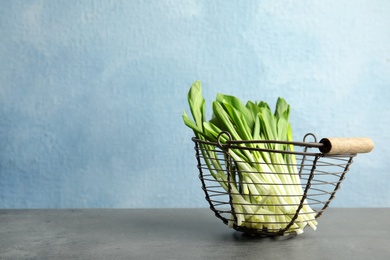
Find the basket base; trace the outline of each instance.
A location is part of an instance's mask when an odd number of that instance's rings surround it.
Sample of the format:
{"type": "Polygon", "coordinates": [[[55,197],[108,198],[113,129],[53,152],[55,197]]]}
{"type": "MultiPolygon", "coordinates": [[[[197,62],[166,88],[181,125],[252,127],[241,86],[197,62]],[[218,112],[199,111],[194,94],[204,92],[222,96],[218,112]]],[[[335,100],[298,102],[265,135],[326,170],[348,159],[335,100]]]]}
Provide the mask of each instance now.
{"type": "Polygon", "coordinates": [[[298,235],[298,233],[294,231],[287,231],[287,232],[282,230],[278,231],[270,231],[265,228],[263,229],[257,229],[249,228],[242,226],[237,226],[235,223],[232,228],[237,231],[242,233],[245,235],[253,237],[294,237],[298,235]]]}

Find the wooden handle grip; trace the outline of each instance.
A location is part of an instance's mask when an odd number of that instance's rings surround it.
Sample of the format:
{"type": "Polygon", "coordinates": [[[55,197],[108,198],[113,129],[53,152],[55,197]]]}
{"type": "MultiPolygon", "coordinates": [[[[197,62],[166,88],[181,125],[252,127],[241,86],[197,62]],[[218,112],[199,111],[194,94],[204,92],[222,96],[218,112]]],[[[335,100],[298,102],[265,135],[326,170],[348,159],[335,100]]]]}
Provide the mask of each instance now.
{"type": "Polygon", "coordinates": [[[324,145],[318,149],[323,153],[330,154],[348,154],[367,153],[373,150],[374,146],[373,142],[370,138],[366,138],[324,138],[319,142],[324,145]]]}

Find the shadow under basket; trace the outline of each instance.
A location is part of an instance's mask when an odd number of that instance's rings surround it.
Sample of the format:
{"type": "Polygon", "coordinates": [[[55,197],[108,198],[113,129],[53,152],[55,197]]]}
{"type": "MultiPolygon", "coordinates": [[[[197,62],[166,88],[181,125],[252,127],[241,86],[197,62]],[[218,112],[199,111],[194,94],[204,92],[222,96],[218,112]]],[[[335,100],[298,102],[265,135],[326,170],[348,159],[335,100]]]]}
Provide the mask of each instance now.
{"type": "Polygon", "coordinates": [[[316,229],[318,219],[327,208],[338,190],[354,158],[358,153],[371,151],[373,147],[372,141],[367,138],[324,138],[319,143],[313,134],[306,134],[302,142],[295,142],[264,140],[242,141],[233,141],[229,132],[221,132],[216,142],[211,142],[194,138],[197,163],[200,181],[210,208],[223,223],[236,230],[247,234],[261,236],[278,236],[300,234],[307,226],[316,229]]]}

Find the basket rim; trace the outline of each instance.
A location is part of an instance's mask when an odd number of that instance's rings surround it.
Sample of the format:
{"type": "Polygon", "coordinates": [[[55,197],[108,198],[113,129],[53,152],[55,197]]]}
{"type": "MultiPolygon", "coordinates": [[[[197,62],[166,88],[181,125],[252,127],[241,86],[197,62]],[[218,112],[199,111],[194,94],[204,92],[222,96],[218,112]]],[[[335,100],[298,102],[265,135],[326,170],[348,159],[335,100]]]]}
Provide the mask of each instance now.
{"type": "Polygon", "coordinates": [[[239,146],[245,144],[253,144],[257,143],[270,144],[274,143],[277,144],[284,144],[304,147],[307,148],[318,148],[323,146],[319,143],[309,142],[290,142],[286,141],[268,140],[255,140],[251,141],[247,140],[239,141],[230,140],[223,144],[216,142],[208,141],[199,139],[195,137],[191,137],[192,141],[195,142],[208,145],[212,145],[217,147],[223,150],[228,149],[239,149],[252,150],[266,152],[274,152],[286,154],[304,155],[317,156],[323,156],[324,154],[320,152],[315,153],[311,152],[290,151],[286,150],[269,149],[263,148],[257,148],[245,146],[239,146]]]}
{"type": "Polygon", "coordinates": [[[319,149],[325,146],[324,143],[318,142],[314,134],[309,133],[304,136],[303,141],[292,141],[270,140],[232,140],[230,135],[231,134],[223,130],[219,135],[217,141],[209,141],[200,139],[196,137],[192,137],[191,140],[196,143],[216,146],[222,150],[234,149],[249,150],[265,152],[274,152],[284,154],[290,154],[308,156],[331,157],[354,157],[358,154],[353,153],[351,154],[330,154],[324,153],[319,150],[318,152],[308,152],[307,149],[310,148],[317,148],[319,149]],[[304,151],[298,151],[271,149],[265,148],[242,146],[246,144],[280,144],[298,146],[304,148],[304,151]],[[220,139],[223,134],[228,135],[229,139],[225,143],[221,143],[220,139]],[[305,141],[307,136],[311,136],[314,138],[314,142],[309,142],[305,141]]]}

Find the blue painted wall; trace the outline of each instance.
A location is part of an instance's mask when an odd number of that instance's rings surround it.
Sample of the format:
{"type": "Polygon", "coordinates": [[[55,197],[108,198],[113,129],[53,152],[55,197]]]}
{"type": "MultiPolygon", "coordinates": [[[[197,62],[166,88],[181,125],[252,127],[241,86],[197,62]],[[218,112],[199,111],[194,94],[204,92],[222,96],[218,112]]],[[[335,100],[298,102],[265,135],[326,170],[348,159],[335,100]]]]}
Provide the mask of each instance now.
{"type": "Polygon", "coordinates": [[[245,100],[264,100],[273,104],[278,96],[284,97],[291,105],[295,138],[299,139],[307,132],[315,132],[319,137],[334,136],[370,136],[377,145],[372,153],[358,156],[333,204],[339,207],[390,207],[389,148],[390,102],[390,1],[382,0],[336,1],[195,1],[166,0],[162,1],[65,1],[36,0],[32,1],[1,1],[0,22],[0,208],[132,207],[206,207],[198,178],[190,132],[181,121],[182,110],[187,109],[186,96],[190,85],[197,79],[203,81],[205,99],[210,103],[218,92],[235,95],[245,100]]]}

